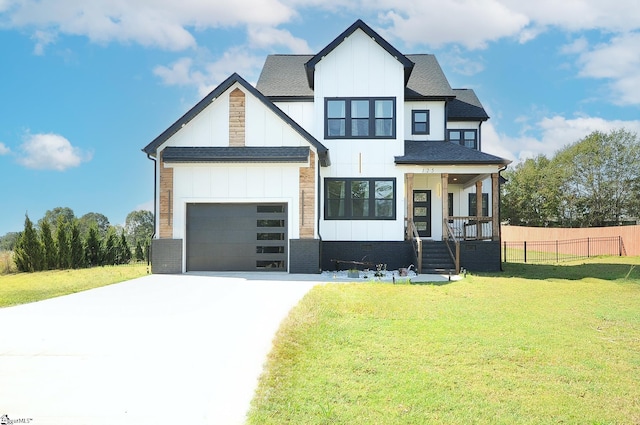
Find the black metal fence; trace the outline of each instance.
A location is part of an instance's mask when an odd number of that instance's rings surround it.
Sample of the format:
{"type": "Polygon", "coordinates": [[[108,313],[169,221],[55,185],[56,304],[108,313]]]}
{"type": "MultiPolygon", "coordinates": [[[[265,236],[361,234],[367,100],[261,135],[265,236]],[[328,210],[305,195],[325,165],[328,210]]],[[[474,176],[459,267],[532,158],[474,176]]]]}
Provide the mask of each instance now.
{"type": "Polygon", "coordinates": [[[625,253],[622,236],[616,236],[614,237],[602,237],[549,241],[539,241],[503,242],[503,262],[518,263],[555,263],[605,255],[623,256],[625,253]]]}

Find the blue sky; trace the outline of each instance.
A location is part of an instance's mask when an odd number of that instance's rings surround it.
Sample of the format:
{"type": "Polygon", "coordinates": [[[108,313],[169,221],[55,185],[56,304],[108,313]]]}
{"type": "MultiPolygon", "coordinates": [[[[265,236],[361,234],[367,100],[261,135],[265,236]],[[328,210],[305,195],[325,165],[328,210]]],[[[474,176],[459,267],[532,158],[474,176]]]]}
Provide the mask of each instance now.
{"type": "Polygon", "coordinates": [[[22,230],[25,212],[35,221],[55,207],[70,207],[78,217],[92,211],[106,215],[112,224],[123,224],[129,211],[153,208],[153,167],[140,150],[231,73],[237,72],[250,82],[256,81],[267,53],[316,53],[360,17],[403,53],[435,53],[453,88],[474,88],[492,118],[483,127],[483,150],[518,161],[541,153],[550,156],[563,146],[576,141],[593,131],[625,128],[640,134],[640,3],[635,0],[589,0],[524,2],[517,0],[245,0],[223,1],[213,0],[138,0],[134,1],[94,0],[0,0],[0,182],[0,234],[22,230]]]}

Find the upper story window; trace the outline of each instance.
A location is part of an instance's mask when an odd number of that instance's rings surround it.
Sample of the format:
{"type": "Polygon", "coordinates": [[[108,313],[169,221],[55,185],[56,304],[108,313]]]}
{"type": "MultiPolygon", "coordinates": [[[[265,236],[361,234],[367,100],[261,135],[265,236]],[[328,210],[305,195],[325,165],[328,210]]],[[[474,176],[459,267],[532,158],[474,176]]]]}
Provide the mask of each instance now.
{"type": "Polygon", "coordinates": [[[478,149],[477,130],[468,130],[448,130],[448,138],[450,142],[458,144],[469,148],[478,149]]]}
{"type": "Polygon", "coordinates": [[[396,126],[395,109],[395,98],[325,98],[325,138],[329,139],[342,138],[394,138],[396,126]]]}
{"type": "Polygon", "coordinates": [[[412,110],[412,134],[417,135],[424,135],[429,134],[429,110],[412,110]]]}
{"type": "Polygon", "coordinates": [[[330,220],[393,220],[396,216],[396,180],[392,178],[325,178],[325,219],[330,220]]]}

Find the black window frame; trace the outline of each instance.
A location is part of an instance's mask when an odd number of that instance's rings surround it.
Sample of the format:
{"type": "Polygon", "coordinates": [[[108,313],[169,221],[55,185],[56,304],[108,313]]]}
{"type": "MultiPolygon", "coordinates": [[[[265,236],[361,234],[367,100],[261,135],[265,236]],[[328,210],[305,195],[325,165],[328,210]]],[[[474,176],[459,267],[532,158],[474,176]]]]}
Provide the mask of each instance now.
{"type": "MultiPolygon", "coordinates": [[[[481,217],[489,217],[489,198],[488,193],[481,193],[482,201],[482,209],[481,213],[482,213],[481,217]]],[[[476,199],[477,193],[469,193],[469,216],[476,217],[476,199]]]]}
{"type": "Polygon", "coordinates": [[[324,178],[324,220],[380,220],[391,221],[396,220],[397,214],[397,189],[396,178],[382,177],[356,177],[352,178],[324,178]],[[353,181],[367,181],[368,185],[369,195],[367,199],[368,215],[364,216],[360,215],[355,215],[353,210],[352,185],[353,181]],[[376,182],[390,182],[392,185],[391,212],[391,216],[376,216],[376,201],[389,200],[385,198],[376,198],[375,195],[376,182]],[[345,183],[345,197],[343,198],[330,198],[329,184],[336,181],[345,183]],[[344,199],[344,214],[340,216],[330,216],[330,205],[331,201],[339,200],[344,199]]]}
{"type": "Polygon", "coordinates": [[[412,114],[411,129],[413,135],[430,135],[430,111],[426,109],[421,109],[419,110],[412,110],[412,114]],[[421,120],[420,122],[416,121],[416,114],[426,114],[426,121],[422,122],[421,120]],[[416,124],[425,124],[426,129],[423,131],[416,129],[416,124]]]}
{"type": "Polygon", "coordinates": [[[465,147],[472,149],[478,150],[479,143],[478,136],[478,129],[447,129],[447,140],[452,143],[465,147]],[[474,140],[473,138],[474,143],[473,147],[466,146],[465,140],[469,140],[464,137],[465,132],[474,132],[474,140]],[[451,135],[452,132],[461,132],[461,139],[452,140],[451,135]]]}
{"type": "Polygon", "coordinates": [[[325,139],[395,139],[396,135],[397,117],[396,107],[397,103],[395,97],[327,97],[324,101],[325,103],[324,108],[324,129],[325,139]],[[368,135],[352,135],[352,125],[355,120],[363,120],[366,118],[352,118],[351,101],[369,101],[369,107],[368,128],[368,135]],[[375,101],[392,101],[392,117],[376,117],[375,101]],[[341,101],[345,102],[344,108],[345,110],[344,117],[329,117],[328,110],[329,101],[341,101]],[[391,120],[391,134],[378,136],[375,133],[377,120],[391,120]],[[344,135],[329,135],[329,120],[344,120],[344,135]]]}

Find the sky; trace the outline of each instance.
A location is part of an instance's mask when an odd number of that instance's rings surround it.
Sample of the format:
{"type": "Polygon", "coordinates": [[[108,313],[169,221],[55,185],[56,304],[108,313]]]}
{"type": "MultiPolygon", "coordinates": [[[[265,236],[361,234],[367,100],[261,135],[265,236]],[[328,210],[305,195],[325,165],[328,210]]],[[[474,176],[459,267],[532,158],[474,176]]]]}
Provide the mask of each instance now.
{"type": "Polygon", "coordinates": [[[594,132],[623,128],[640,134],[640,3],[636,0],[539,0],[535,2],[509,0],[155,0],[0,0],[0,234],[22,230],[26,213],[35,222],[55,207],[70,207],[78,218],[89,212],[103,213],[113,225],[124,224],[128,212],[153,208],[153,162],[140,150],[234,71],[247,80],[255,84],[267,54],[316,53],[359,18],[363,20],[403,53],[434,53],[453,88],[474,88],[491,118],[482,128],[483,150],[517,162],[541,154],[551,157],[557,150],[594,132]]]}

